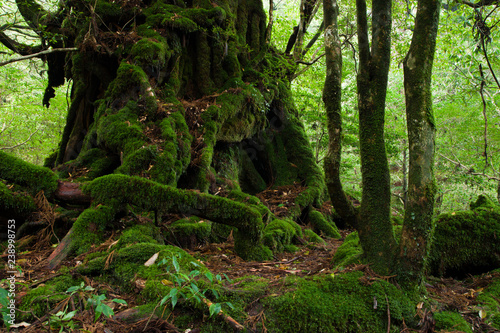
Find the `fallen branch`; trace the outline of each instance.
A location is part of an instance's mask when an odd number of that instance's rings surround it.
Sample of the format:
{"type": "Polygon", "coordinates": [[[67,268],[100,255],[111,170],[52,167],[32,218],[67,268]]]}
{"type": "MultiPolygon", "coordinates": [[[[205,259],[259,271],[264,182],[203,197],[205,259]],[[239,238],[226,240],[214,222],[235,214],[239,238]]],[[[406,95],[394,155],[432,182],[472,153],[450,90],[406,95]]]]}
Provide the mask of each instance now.
{"type": "MultiPolygon", "coordinates": [[[[218,314],[218,315],[222,317],[224,321],[228,324],[234,329],[238,331],[241,331],[245,329],[246,328],[231,317],[223,312],[222,308],[218,314]]],[[[201,297],[202,301],[210,308],[210,307],[213,303],[204,297],[201,297]]]]}
{"type": "Polygon", "coordinates": [[[49,54],[57,52],[67,52],[76,51],[79,49],[75,47],[71,47],[73,48],[56,48],[50,49],[24,56],[7,60],[8,61],[0,62],[0,67],[4,66],[8,64],[33,58],[42,56],[43,55],[49,54]]]}

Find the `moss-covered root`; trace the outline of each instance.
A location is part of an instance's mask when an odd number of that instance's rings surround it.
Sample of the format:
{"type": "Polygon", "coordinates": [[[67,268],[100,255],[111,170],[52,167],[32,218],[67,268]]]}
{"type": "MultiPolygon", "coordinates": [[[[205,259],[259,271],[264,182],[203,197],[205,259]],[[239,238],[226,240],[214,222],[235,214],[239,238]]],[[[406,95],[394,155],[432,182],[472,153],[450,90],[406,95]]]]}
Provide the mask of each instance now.
{"type": "Polygon", "coordinates": [[[313,209],[309,210],[309,220],[312,225],[316,231],[320,232],[329,237],[337,239],[342,238],[335,224],[331,221],[324,217],[322,213],[313,209]]]}
{"type": "Polygon", "coordinates": [[[28,188],[31,194],[34,195],[43,190],[46,196],[50,197],[57,188],[57,177],[50,169],[34,165],[4,152],[0,151],[0,178],[5,180],[28,188]]]}
{"type": "Polygon", "coordinates": [[[49,258],[48,268],[52,269],[57,266],[69,255],[74,253],[79,254],[87,252],[93,244],[100,244],[103,240],[103,234],[106,227],[114,218],[116,213],[116,209],[103,205],[98,205],[100,206],[90,208],[84,211],[78,218],[73,225],[73,226],[63,239],[56,249],[49,258]]]}
{"type": "Polygon", "coordinates": [[[36,210],[36,206],[32,197],[28,195],[11,191],[4,183],[0,182],[0,216],[12,218],[18,218],[23,219],[36,210]]]}
{"type": "MultiPolygon", "coordinates": [[[[262,215],[257,207],[228,199],[190,190],[182,190],[139,177],[122,175],[108,175],[96,179],[84,188],[96,202],[113,205],[127,203],[131,203],[146,210],[165,212],[174,212],[198,216],[209,220],[238,228],[238,232],[235,238],[237,243],[235,247],[238,254],[245,259],[253,259],[255,254],[260,258],[265,250],[261,246],[262,231],[264,227],[262,215]]],[[[268,257],[269,253],[263,255],[268,257]]]]}

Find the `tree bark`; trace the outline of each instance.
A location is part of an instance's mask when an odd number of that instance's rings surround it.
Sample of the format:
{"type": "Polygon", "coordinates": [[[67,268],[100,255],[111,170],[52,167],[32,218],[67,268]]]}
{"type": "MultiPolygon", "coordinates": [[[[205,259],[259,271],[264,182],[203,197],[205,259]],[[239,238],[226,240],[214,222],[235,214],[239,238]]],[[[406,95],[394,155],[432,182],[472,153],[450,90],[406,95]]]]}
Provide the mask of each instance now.
{"type": "Polygon", "coordinates": [[[418,5],[414,32],[409,51],[404,61],[404,79],[409,147],[409,164],[408,197],[400,246],[399,263],[397,268],[398,278],[403,284],[418,286],[421,282],[424,275],[424,269],[434,225],[432,221],[436,188],[433,172],[435,144],[435,125],[432,110],[431,83],[432,68],[435,50],[441,2],[440,0],[419,0],[418,5]]]}
{"type": "Polygon", "coordinates": [[[332,204],[335,210],[347,224],[356,227],[358,222],[357,217],[357,213],[344,191],[340,179],[341,153],[342,145],[342,115],[341,98],[342,88],[341,84],[342,74],[342,57],[341,42],[339,38],[337,21],[338,13],[338,4],[336,0],[323,0],[325,32],[325,49],[326,75],[323,95],[328,121],[328,131],[329,135],[328,150],[324,160],[325,175],[327,187],[332,204]]]}

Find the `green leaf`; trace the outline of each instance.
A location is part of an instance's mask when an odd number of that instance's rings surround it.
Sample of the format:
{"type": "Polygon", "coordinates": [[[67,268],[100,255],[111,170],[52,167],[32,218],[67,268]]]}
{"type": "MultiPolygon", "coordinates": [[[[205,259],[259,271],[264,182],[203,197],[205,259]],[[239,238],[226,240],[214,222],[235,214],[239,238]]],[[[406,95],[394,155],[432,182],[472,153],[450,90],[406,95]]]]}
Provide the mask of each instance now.
{"type": "Polygon", "coordinates": [[[62,316],[61,320],[64,321],[68,321],[72,319],[74,317],[78,310],[73,310],[75,311],[72,311],[68,313],[64,314],[64,316],[62,316]]]}
{"type": "Polygon", "coordinates": [[[112,308],[106,304],[103,303],[102,306],[102,312],[105,316],[109,318],[113,316],[114,314],[114,312],[112,308]]]}
{"type": "Polygon", "coordinates": [[[213,283],[213,274],[211,272],[207,272],[204,274],[207,279],[212,283],[213,283]]]}
{"type": "Polygon", "coordinates": [[[177,299],[177,294],[173,295],[172,294],[171,299],[172,309],[174,309],[176,304],[177,304],[178,298],[177,299]]]}
{"type": "Polygon", "coordinates": [[[160,306],[164,306],[163,305],[170,297],[170,295],[166,295],[168,296],[164,296],[160,302],[160,306]]]}
{"type": "Polygon", "coordinates": [[[215,314],[219,314],[221,310],[221,304],[219,303],[214,303],[209,306],[210,317],[211,317],[215,314]]]}
{"type": "Polygon", "coordinates": [[[192,281],[191,286],[191,287],[195,292],[199,292],[199,290],[198,286],[194,283],[192,281]]]}
{"type": "Polygon", "coordinates": [[[127,305],[127,302],[126,301],[121,299],[116,299],[116,298],[112,300],[114,302],[120,304],[127,305]]]}
{"type": "Polygon", "coordinates": [[[4,307],[2,308],[7,308],[9,304],[8,292],[5,289],[1,288],[0,289],[0,304],[4,307]]]}

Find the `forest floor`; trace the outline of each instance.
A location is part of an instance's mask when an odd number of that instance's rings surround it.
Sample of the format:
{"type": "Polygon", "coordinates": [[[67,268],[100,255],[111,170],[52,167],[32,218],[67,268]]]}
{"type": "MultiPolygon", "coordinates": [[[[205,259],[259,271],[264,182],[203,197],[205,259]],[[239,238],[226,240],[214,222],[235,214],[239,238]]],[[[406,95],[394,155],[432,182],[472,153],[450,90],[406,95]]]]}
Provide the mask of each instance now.
{"type": "MultiPolygon", "coordinates": [[[[351,230],[341,230],[341,239],[326,238],[324,243],[315,245],[307,244],[299,245],[297,252],[276,254],[272,261],[258,262],[246,262],[235,254],[232,236],[224,243],[198,245],[186,251],[203,264],[215,275],[219,274],[228,278],[224,288],[237,289],[241,277],[248,276],[260,277],[268,280],[270,285],[280,286],[289,275],[307,277],[322,274],[337,274],[341,273],[332,268],[332,259],[336,251],[351,230]]],[[[101,293],[105,293],[108,300],[115,298],[125,300],[128,306],[121,308],[118,304],[111,302],[105,303],[112,307],[115,315],[111,318],[102,317],[95,323],[93,310],[78,311],[72,319],[80,328],[77,332],[103,332],[107,333],[128,332],[198,332],[197,323],[192,323],[192,331],[183,331],[172,325],[173,317],[164,320],[157,317],[145,316],[132,323],[125,323],[122,319],[130,317],[133,313],[132,309],[137,303],[137,295],[144,286],[137,285],[136,291],[128,293],[121,292],[113,285],[104,281],[74,274],[75,280],[84,280],[86,286],[91,286],[101,293]]],[[[500,272],[468,277],[462,280],[429,277],[426,285],[429,297],[442,308],[461,313],[473,328],[475,332],[495,332],[478,314],[476,297],[494,278],[500,276],[500,272]]],[[[48,258],[55,248],[48,242],[32,240],[37,237],[31,234],[31,248],[17,254],[17,263],[21,271],[16,278],[16,303],[21,304],[28,288],[32,289],[63,273],[47,268],[48,258]]],[[[293,202],[296,195],[301,190],[297,184],[289,188],[285,187],[260,194],[262,199],[276,216],[282,215],[293,202]]],[[[17,327],[10,330],[23,333],[48,332],[46,324],[49,314],[31,323],[17,323],[17,327]]],[[[432,311],[424,310],[421,304],[417,306],[417,313],[421,320],[421,330],[404,329],[405,332],[432,332],[432,311]]],[[[362,270],[367,283],[376,279],[392,280],[390,276],[386,277],[375,274],[368,265],[350,265],[342,271],[362,270]]],[[[261,312],[249,313],[244,326],[255,327],[255,322],[261,322],[264,327],[265,314],[261,312]]],[[[61,266],[71,271],[82,263],[87,254],[64,261],[61,266]]],[[[115,242],[119,235],[112,233],[107,241],[93,249],[92,252],[107,250],[115,242]]],[[[62,301],[49,312],[56,313],[68,305],[68,301],[62,301]]],[[[0,279],[5,279],[8,268],[0,272],[0,279]]],[[[7,251],[1,256],[7,265],[7,251]]],[[[17,244],[30,241],[22,238],[17,244]]],[[[37,236],[47,238],[42,231],[37,236]]],[[[329,211],[330,207],[324,206],[322,210],[329,211]]],[[[76,306],[70,303],[70,308],[76,306]]],[[[7,288],[7,284],[0,287],[7,288]]]]}
{"type": "MultiPolygon", "coordinates": [[[[301,245],[296,253],[283,253],[276,256],[273,261],[259,262],[246,262],[234,254],[234,247],[231,241],[218,244],[209,244],[187,251],[201,262],[215,274],[226,274],[230,281],[226,288],[237,288],[237,278],[250,275],[268,279],[270,284],[279,285],[287,275],[308,276],[319,274],[337,274],[331,267],[332,258],[336,250],[342,243],[344,238],[350,231],[342,231],[343,238],[339,240],[327,239],[325,243],[314,247],[301,245]]],[[[426,284],[429,297],[447,308],[460,312],[472,326],[475,332],[495,332],[491,327],[485,324],[474,309],[477,294],[490,283],[494,277],[498,277],[500,273],[489,273],[475,277],[471,276],[463,280],[448,278],[430,278],[426,284]]],[[[114,308],[115,317],[104,319],[94,322],[94,314],[90,311],[80,311],[72,319],[82,329],[74,332],[103,332],[107,333],[128,332],[189,332],[180,330],[164,319],[145,317],[133,323],[124,323],[120,318],[129,316],[131,311],[114,308]]],[[[18,254],[18,263],[22,270],[16,280],[18,288],[16,295],[17,303],[22,302],[22,298],[26,293],[23,286],[29,286],[30,289],[40,285],[60,274],[56,271],[47,269],[47,259],[54,249],[50,246],[29,251],[18,254]]],[[[117,292],[115,286],[81,276],[87,285],[106,292],[108,299],[115,298],[126,300],[129,309],[136,305],[136,293],[125,294],[117,292]]],[[[13,331],[26,333],[37,332],[47,332],[46,317],[30,324],[22,323],[13,331]]],[[[422,330],[405,329],[404,332],[434,332],[428,328],[432,323],[432,316],[426,311],[417,311],[421,318],[422,330]]],[[[389,278],[376,275],[367,265],[350,265],[347,270],[362,270],[367,280],[381,278],[389,278]]],[[[250,315],[244,325],[248,327],[252,322],[265,320],[262,313],[250,315]]],[[[81,264],[78,257],[64,262],[64,266],[70,269],[81,264]]],[[[191,333],[198,332],[195,322],[191,333]]],[[[57,305],[53,312],[58,312],[57,305]]]]}

